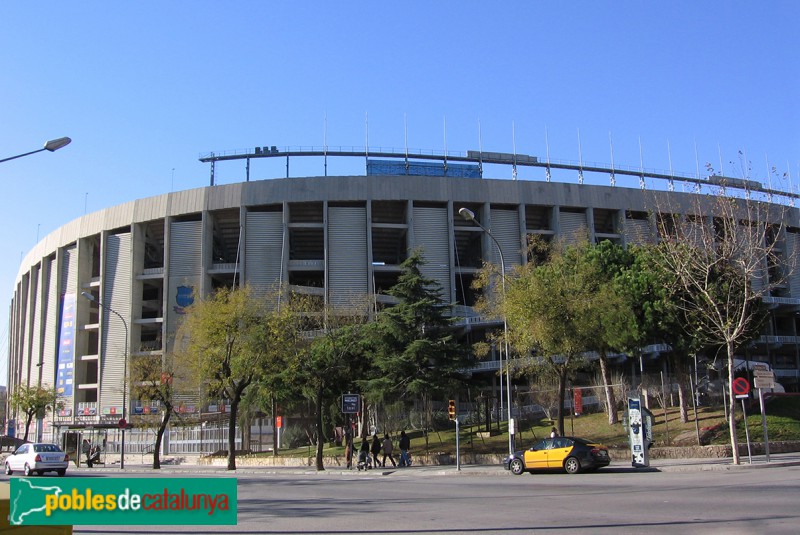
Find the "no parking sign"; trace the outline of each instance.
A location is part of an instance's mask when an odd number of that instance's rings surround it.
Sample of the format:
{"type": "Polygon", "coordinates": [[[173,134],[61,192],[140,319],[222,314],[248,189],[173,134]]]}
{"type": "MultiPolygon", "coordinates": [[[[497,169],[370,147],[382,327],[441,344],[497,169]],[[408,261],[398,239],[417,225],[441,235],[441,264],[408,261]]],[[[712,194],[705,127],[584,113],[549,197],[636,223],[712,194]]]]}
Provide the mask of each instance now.
{"type": "Polygon", "coordinates": [[[736,399],[742,399],[747,398],[750,390],[750,385],[747,379],[743,377],[735,378],[732,384],[732,389],[736,399]]]}

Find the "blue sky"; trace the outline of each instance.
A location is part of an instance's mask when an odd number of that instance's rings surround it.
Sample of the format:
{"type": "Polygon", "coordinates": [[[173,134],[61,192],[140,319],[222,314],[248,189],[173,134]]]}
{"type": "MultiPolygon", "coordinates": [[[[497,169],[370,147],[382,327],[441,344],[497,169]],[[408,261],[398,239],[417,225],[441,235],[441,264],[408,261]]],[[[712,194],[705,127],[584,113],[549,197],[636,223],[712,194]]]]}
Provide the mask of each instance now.
{"type": "MultiPolygon", "coordinates": [[[[407,127],[409,148],[456,151],[477,150],[480,136],[483,150],[521,153],[545,157],[547,144],[553,159],[578,160],[578,130],[584,162],[611,163],[610,138],[616,165],[640,166],[640,152],[646,168],[691,172],[708,162],[729,175],[766,181],[767,163],[791,174],[794,190],[800,182],[800,43],[798,2],[639,2],[617,1],[537,2],[267,2],[245,1],[33,2],[10,0],[3,3],[0,37],[0,159],[39,148],[46,140],[69,135],[73,144],[53,154],[45,152],[0,164],[4,258],[0,265],[0,384],[5,384],[8,337],[7,305],[10,301],[21,257],[48,233],[85,213],[148,196],[209,185],[209,168],[197,161],[200,153],[260,146],[337,146],[364,146],[368,131],[370,147],[404,147],[407,127]]],[[[253,163],[250,179],[280,178],[286,172],[282,160],[253,163]]],[[[244,180],[244,163],[218,165],[218,184],[244,180]]],[[[363,173],[363,163],[329,162],[328,174],[363,173]]],[[[292,174],[324,174],[319,162],[292,165],[292,174]]],[[[543,170],[527,170],[522,178],[543,180],[543,170]]],[[[510,178],[511,169],[498,168],[496,178],[510,178]]]]}

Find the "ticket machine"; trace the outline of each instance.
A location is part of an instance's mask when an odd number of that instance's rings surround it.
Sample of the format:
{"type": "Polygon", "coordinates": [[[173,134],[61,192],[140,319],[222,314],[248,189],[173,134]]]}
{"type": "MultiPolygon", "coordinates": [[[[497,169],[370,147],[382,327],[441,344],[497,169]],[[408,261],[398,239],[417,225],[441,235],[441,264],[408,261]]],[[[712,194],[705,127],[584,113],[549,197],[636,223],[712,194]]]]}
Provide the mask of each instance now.
{"type": "Polygon", "coordinates": [[[646,407],[642,406],[640,398],[628,398],[627,411],[628,412],[627,419],[628,424],[629,440],[632,456],[632,466],[638,468],[645,467],[649,467],[649,449],[652,444],[653,415],[646,407]]]}

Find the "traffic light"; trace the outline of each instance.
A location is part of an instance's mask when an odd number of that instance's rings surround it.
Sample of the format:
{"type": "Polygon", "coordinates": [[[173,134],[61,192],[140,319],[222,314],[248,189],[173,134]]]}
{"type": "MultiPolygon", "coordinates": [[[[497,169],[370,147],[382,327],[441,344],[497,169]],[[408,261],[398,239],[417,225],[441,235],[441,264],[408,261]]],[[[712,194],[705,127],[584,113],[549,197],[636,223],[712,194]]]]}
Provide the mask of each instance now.
{"type": "Polygon", "coordinates": [[[448,411],[449,418],[451,421],[456,419],[456,404],[455,400],[450,399],[452,400],[449,400],[448,411]]]}

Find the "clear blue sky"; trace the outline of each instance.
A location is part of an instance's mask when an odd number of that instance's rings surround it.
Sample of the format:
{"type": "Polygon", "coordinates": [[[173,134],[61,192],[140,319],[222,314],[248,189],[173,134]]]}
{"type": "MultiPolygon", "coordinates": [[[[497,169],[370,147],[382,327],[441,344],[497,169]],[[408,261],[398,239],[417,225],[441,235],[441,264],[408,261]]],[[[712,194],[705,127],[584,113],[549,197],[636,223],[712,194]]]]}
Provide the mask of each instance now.
{"type": "MultiPolygon", "coordinates": [[[[517,152],[544,157],[546,130],[552,159],[578,160],[578,129],[584,161],[610,163],[609,133],[613,134],[614,162],[639,167],[641,146],[645,168],[669,169],[691,173],[696,172],[695,145],[702,168],[707,161],[719,169],[721,153],[725,175],[766,180],[767,160],[800,185],[800,32],[800,2],[630,2],[626,1],[514,2],[458,1],[352,2],[210,1],[68,2],[7,0],[2,7],[0,42],[0,159],[39,148],[46,140],[69,135],[74,143],[55,153],[40,153],[0,165],[3,259],[0,263],[0,383],[7,381],[8,311],[21,256],[49,232],[88,212],[160,193],[209,185],[209,167],[197,161],[200,153],[265,145],[322,146],[326,135],[329,146],[364,146],[367,114],[370,146],[404,147],[406,122],[409,148],[444,150],[456,151],[478,149],[478,123],[484,150],[511,152],[513,123],[517,152]],[[739,150],[752,162],[752,172],[742,171],[739,150]]],[[[251,179],[279,178],[285,172],[282,161],[253,163],[251,179]]],[[[244,180],[244,163],[219,165],[217,183],[244,180]]],[[[364,172],[330,161],[328,173],[364,172]]],[[[323,174],[322,167],[293,169],[293,174],[323,174]]],[[[523,178],[542,179],[543,171],[536,169],[523,178]]]]}

